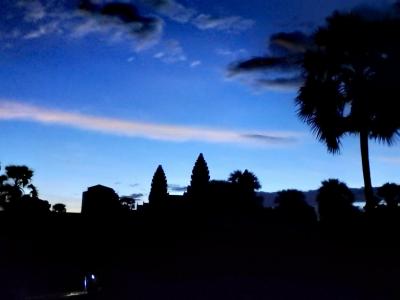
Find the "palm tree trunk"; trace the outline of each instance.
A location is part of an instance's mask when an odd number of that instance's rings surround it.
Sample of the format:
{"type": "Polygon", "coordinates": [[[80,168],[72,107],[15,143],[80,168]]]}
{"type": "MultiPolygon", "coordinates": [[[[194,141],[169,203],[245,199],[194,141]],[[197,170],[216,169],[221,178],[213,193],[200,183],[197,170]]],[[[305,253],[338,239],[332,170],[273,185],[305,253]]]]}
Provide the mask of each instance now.
{"type": "Polygon", "coordinates": [[[360,134],[360,145],[361,151],[362,165],[364,181],[364,191],[366,202],[365,210],[370,210],[374,208],[375,207],[375,203],[371,180],[370,168],[369,157],[369,145],[368,132],[366,131],[361,131],[360,134]]]}

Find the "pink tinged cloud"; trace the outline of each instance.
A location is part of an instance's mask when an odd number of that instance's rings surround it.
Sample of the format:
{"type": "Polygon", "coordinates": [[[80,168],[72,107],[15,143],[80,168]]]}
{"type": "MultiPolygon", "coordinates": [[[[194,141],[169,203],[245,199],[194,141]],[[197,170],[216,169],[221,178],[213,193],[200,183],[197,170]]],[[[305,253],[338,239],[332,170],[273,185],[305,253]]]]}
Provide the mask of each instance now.
{"type": "Polygon", "coordinates": [[[13,120],[32,121],[45,124],[63,125],[80,129],[109,134],[132,137],[139,137],[157,140],[172,141],[196,141],[218,143],[222,143],[245,144],[263,146],[276,146],[295,143],[302,134],[295,132],[276,131],[264,132],[257,131],[253,132],[247,132],[206,128],[202,128],[179,125],[171,125],[141,122],[111,118],[93,116],[44,108],[19,102],[5,101],[0,101],[0,120],[13,120]]]}

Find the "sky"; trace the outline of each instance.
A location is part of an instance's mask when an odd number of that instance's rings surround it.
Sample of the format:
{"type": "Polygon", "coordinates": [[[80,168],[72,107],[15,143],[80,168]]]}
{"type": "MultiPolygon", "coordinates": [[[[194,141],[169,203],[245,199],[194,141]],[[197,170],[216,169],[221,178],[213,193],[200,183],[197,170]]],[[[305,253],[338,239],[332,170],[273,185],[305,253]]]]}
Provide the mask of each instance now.
{"type": "MultiPolygon", "coordinates": [[[[212,179],[227,179],[231,171],[249,169],[259,178],[263,191],[275,191],[290,188],[305,190],[318,188],[323,179],[338,178],[352,187],[361,187],[363,183],[359,147],[357,137],[345,137],[340,155],[332,155],[311,134],[309,128],[298,119],[294,102],[299,84],[296,80],[282,80],[279,74],[266,80],[231,72],[234,62],[269,53],[271,37],[278,33],[313,32],[335,10],[345,11],[370,5],[380,8],[391,4],[390,0],[286,0],[223,0],[219,1],[189,0],[86,1],[2,0],[0,4],[0,161],[2,167],[13,164],[30,166],[35,172],[33,183],[38,187],[41,198],[53,203],[66,203],[68,211],[80,211],[82,192],[92,185],[101,184],[111,187],[121,196],[134,195],[146,201],[153,174],[160,163],[163,167],[172,193],[180,193],[189,183],[192,168],[199,153],[204,153],[212,179]]],[[[400,159],[398,143],[391,147],[371,142],[370,154],[373,185],[377,186],[387,182],[400,182],[400,159]]]]}

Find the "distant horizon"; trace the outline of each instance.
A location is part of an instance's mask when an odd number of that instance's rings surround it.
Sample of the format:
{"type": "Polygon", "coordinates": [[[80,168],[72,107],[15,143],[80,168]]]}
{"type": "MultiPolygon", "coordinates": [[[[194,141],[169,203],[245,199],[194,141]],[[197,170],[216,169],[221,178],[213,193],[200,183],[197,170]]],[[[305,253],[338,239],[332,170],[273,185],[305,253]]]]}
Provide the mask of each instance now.
{"type": "MultiPolygon", "coordinates": [[[[67,212],[69,212],[80,213],[81,209],[81,207],[73,207],[76,209],[71,209],[67,204],[67,212]]],[[[283,190],[269,191],[271,192],[269,192],[261,190],[256,192],[258,193],[256,194],[274,194],[279,192],[283,190]]],[[[365,200],[359,200],[355,199],[354,205],[360,207],[361,207],[365,204],[365,200]]],[[[318,190],[319,189],[313,189],[309,190],[298,190],[306,194],[310,192],[314,192],[318,190]]],[[[180,196],[184,194],[184,192],[171,192],[169,189],[169,194],[172,195],[178,195],[180,196]]],[[[138,203],[142,204],[144,203],[148,203],[148,199],[142,199],[138,199],[138,203]]],[[[52,199],[46,199],[43,198],[43,200],[49,201],[50,204],[60,203],[56,201],[52,201],[52,199]]],[[[348,187],[352,190],[354,189],[359,190],[363,190],[363,187],[358,187],[360,188],[354,187],[348,187]]],[[[119,195],[121,197],[128,196],[130,195],[119,195]]],[[[288,190],[292,188],[288,188],[284,190],[288,190]]],[[[85,190],[81,192],[83,193],[85,190]]],[[[99,184],[102,185],[104,184],[99,184]]],[[[373,187],[376,188],[378,187],[373,187]]]]}

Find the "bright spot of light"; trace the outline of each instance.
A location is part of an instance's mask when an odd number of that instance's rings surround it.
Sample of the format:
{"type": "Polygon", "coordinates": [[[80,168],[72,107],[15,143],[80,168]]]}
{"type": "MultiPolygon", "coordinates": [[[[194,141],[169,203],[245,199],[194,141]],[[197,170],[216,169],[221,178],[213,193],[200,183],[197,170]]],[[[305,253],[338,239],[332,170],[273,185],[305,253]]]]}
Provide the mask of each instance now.
{"type": "Polygon", "coordinates": [[[84,292],[71,292],[69,293],[64,295],[64,297],[73,297],[82,295],[86,295],[88,293],[84,292]]]}

